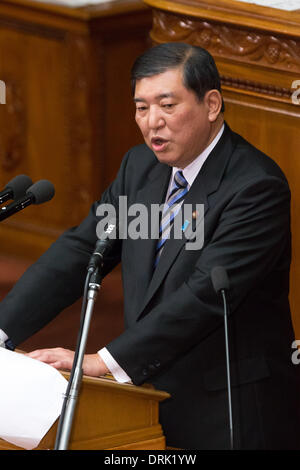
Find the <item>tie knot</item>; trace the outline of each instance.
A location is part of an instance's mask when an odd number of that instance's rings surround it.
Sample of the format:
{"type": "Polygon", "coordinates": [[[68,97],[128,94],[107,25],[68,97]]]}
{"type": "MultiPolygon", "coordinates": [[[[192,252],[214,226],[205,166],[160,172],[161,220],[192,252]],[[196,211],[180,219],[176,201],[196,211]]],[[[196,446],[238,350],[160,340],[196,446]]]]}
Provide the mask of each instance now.
{"type": "Polygon", "coordinates": [[[179,170],[175,173],[174,178],[174,182],[178,187],[182,187],[183,188],[187,187],[188,183],[183,174],[182,170],[179,170]]]}

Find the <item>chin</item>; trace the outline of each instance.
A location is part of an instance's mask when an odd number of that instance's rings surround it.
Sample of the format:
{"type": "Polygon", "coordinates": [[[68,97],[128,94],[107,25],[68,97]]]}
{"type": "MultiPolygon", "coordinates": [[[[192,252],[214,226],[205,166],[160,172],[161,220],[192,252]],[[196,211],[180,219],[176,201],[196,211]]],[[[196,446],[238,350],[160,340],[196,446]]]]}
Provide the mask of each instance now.
{"type": "Polygon", "coordinates": [[[180,158],[176,158],[175,156],[169,155],[167,153],[159,152],[154,152],[156,156],[160,163],[163,163],[168,165],[172,167],[179,167],[180,165],[180,158]]]}
{"type": "Polygon", "coordinates": [[[176,167],[178,166],[178,162],[173,160],[174,159],[164,158],[164,157],[160,155],[156,155],[158,160],[159,160],[159,162],[167,165],[172,167],[176,167]]]}

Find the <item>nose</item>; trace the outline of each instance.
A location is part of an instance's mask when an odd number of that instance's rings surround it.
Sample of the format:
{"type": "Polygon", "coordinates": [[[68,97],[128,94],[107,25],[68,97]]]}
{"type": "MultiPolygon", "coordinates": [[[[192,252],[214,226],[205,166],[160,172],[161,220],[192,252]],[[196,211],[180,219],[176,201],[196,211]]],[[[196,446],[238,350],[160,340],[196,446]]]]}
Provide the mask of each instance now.
{"type": "Polygon", "coordinates": [[[162,128],[165,124],[165,121],[162,115],[162,111],[161,111],[160,107],[155,105],[156,106],[150,106],[148,116],[148,126],[153,130],[162,128]]]}

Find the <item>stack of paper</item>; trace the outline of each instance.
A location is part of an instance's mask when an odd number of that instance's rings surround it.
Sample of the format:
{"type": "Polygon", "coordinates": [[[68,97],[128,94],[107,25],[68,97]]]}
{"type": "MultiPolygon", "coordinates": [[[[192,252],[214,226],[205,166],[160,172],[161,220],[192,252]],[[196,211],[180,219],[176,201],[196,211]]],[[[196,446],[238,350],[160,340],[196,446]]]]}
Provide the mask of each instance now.
{"type": "Polygon", "coordinates": [[[29,450],[37,447],[39,443],[61,413],[63,399],[67,386],[67,380],[54,368],[46,364],[21,354],[0,348],[1,393],[0,406],[0,437],[5,440],[15,445],[29,450]]]}

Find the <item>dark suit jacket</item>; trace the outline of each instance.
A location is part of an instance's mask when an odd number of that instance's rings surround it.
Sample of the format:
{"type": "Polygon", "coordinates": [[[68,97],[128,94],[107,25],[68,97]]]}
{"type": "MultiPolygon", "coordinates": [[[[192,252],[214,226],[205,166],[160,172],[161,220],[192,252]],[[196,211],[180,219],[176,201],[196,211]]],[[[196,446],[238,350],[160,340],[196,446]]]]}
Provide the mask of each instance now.
{"type": "MultiPolygon", "coordinates": [[[[230,313],[229,326],[235,444],[237,448],[299,448],[299,370],[291,361],[293,334],[288,301],[290,257],[290,194],[287,181],[277,165],[226,126],[222,137],[207,159],[185,199],[185,203],[205,204],[204,244],[201,250],[185,250],[186,239],[167,241],[157,268],[152,272],[156,239],[118,240],[111,255],[105,262],[105,274],[121,261],[123,270],[125,332],[106,347],[137,386],[146,381],[171,394],[171,398],[161,404],[160,419],[169,445],[188,449],[220,449],[229,448],[223,309],[222,299],[214,292],[210,276],[213,266],[222,265],[227,269],[231,286],[229,294],[230,313]]],[[[18,344],[49,321],[55,315],[81,295],[88,261],[96,241],[96,202],[89,215],[79,227],[69,230],[27,271],[1,305],[0,327],[18,344]]],[[[103,195],[101,201],[118,206],[119,195],[128,196],[128,205],[141,202],[147,207],[164,202],[171,172],[169,167],[158,162],[154,154],[144,144],[130,150],[125,157],[115,180],[103,195]]],[[[201,221],[197,218],[189,220],[192,227],[201,221]]]]}

